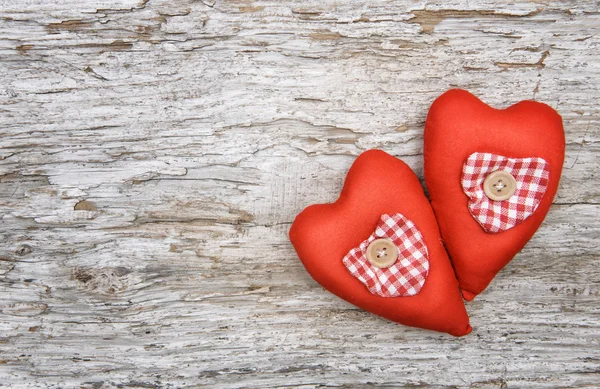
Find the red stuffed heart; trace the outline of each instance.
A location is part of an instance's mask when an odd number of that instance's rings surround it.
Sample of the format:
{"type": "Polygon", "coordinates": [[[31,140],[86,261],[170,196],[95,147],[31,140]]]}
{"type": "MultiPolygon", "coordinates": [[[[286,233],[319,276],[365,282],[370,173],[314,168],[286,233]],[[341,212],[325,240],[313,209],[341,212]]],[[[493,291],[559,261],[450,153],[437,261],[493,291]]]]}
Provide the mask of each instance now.
{"type": "Polygon", "coordinates": [[[542,222],[550,207],[558,186],[564,159],[565,141],[561,117],[548,105],[531,101],[523,101],[503,110],[493,109],[465,90],[449,90],[436,99],[431,107],[426,121],[424,138],[425,178],[431,201],[443,238],[465,298],[471,300],[486,288],[493,278],[523,247],[533,235],[542,222]]]}
{"type": "Polygon", "coordinates": [[[312,277],[330,292],[361,308],[401,324],[444,332],[457,336],[467,335],[471,330],[468,318],[450,262],[442,244],[436,219],[418,179],[405,163],[381,151],[371,150],[360,155],[351,167],[339,198],[335,203],[309,206],[297,216],[290,230],[290,238],[302,262],[312,277]],[[378,268],[366,257],[381,256],[384,261],[389,249],[399,258],[390,267],[378,268]]]}

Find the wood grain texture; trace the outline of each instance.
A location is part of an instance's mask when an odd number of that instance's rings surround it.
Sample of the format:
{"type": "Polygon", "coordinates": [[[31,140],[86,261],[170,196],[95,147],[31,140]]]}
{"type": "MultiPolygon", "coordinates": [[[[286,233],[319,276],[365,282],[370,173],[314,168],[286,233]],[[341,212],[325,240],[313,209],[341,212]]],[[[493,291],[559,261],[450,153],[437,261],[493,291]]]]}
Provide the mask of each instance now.
{"type": "Polygon", "coordinates": [[[594,388],[600,387],[600,194],[598,175],[600,164],[600,7],[598,1],[446,1],[441,4],[425,1],[93,0],[0,0],[0,386],[67,388],[289,387],[444,388],[594,388]],[[294,216],[310,203],[335,201],[350,163],[364,149],[379,148],[404,159],[422,178],[422,133],[427,109],[435,97],[454,85],[468,89],[499,108],[529,98],[551,104],[564,118],[568,152],[559,193],[545,223],[519,256],[501,272],[488,290],[467,306],[475,331],[464,339],[400,326],[359,310],[324,291],[305,273],[286,236],[294,216]]]}

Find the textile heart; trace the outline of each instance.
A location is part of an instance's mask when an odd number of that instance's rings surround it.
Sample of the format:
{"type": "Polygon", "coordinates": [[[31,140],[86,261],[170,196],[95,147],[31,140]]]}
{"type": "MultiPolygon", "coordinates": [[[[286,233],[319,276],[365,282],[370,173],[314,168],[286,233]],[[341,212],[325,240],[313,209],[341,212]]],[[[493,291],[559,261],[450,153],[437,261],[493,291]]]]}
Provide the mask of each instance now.
{"type": "MultiPolygon", "coordinates": [[[[382,151],[370,150],[360,155],[349,170],[339,198],[335,203],[312,205],[303,210],[294,220],[289,233],[290,239],[300,259],[310,275],[327,290],[345,300],[365,310],[405,325],[450,333],[455,336],[464,336],[472,330],[458,287],[458,283],[440,237],[438,224],[418,178],[404,162],[382,151]],[[402,233],[395,232],[399,239],[392,238],[385,231],[378,231],[377,226],[381,227],[382,215],[389,215],[391,220],[384,216],[384,223],[392,222],[403,228],[410,227],[405,232],[413,246],[419,247],[417,256],[427,254],[428,268],[424,285],[420,281],[413,287],[417,294],[393,297],[383,297],[370,291],[361,280],[352,275],[342,260],[350,251],[373,234],[394,240],[397,246],[386,246],[396,253],[401,264],[405,238],[402,233]],[[418,228],[418,234],[411,231],[411,224],[418,228]],[[424,252],[420,250],[419,242],[422,242],[424,252]],[[407,220],[399,219],[398,213],[407,220]]],[[[424,270],[417,271],[424,277],[425,264],[421,263],[424,270]]],[[[389,241],[382,239],[382,244],[391,245],[389,241]]]]}
{"type": "MultiPolygon", "coordinates": [[[[471,300],[485,289],[499,271],[518,253],[534,234],[547,214],[557,191],[564,159],[565,141],[562,119],[556,111],[547,105],[532,101],[523,101],[504,109],[492,108],[467,91],[455,89],[443,94],[432,103],[426,120],[424,138],[424,174],[431,201],[447,251],[451,259],[465,299],[471,300]],[[481,182],[493,169],[505,177],[516,189],[509,199],[497,198],[487,185],[482,188],[481,182]]],[[[502,181],[499,189],[505,190],[502,181]]]]}
{"type": "Polygon", "coordinates": [[[343,259],[344,264],[351,274],[365,284],[371,293],[384,297],[411,296],[416,295],[422,288],[428,273],[429,265],[427,248],[420,232],[412,222],[402,215],[398,213],[391,216],[386,214],[382,216],[373,234],[358,246],[352,249],[343,259]],[[399,250],[399,257],[393,265],[383,269],[372,265],[369,261],[366,254],[368,246],[377,238],[388,238],[399,250]]]}
{"type": "Polygon", "coordinates": [[[541,158],[527,158],[521,159],[509,158],[494,154],[477,152],[470,155],[463,165],[461,183],[464,192],[469,198],[468,206],[470,213],[486,232],[495,233],[507,230],[522,222],[534,213],[543,197],[549,182],[549,171],[547,162],[541,158]],[[515,178],[516,184],[516,190],[510,198],[503,201],[495,201],[486,196],[483,187],[484,181],[491,172],[505,171],[515,178]]]}

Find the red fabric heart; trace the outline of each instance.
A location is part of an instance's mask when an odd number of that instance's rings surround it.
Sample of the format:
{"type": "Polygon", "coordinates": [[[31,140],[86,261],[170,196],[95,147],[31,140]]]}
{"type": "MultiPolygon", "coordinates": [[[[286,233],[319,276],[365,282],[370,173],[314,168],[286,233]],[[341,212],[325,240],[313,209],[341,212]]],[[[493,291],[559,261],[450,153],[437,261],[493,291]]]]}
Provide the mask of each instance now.
{"type": "Polygon", "coordinates": [[[309,206],[297,216],[290,230],[290,239],[309,274],[326,289],[341,298],[361,308],[401,324],[444,332],[457,336],[467,335],[471,330],[467,314],[458,289],[458,284],[449,260],[442,244],[436,219],[417,177],[405,163],[381,151],[371,150],[360,155],[351,167],[339,198],[335,203],[309,206]],[[401,213],[417,227],[427,248],[429,267],[426,282],[415,296],[385,297],[374,294],[346,268],[342,260],[351,249],[370,237],[375,230],[383,214],[392,215],[401,213]]]}
{"type": "Polygon", "coordinates": [[[465,298],[471,300],[484,290],[498,272],[518,253],[534,234],[548,212],[557,189],[564,159],[565,140],[561,117],[548,105],[531,101],[522,101],[506,109],[495,109],[489,106],[467,91],[457,89],[446,92],[436,99],[431,107],[426,121],[424,139],[425,178],[431,201],[443,238],[465,298]],[[519,223],[507,229],[487,232],[469,211],[469,198],[461,184],[464,164],[473,153],[489,153],[513,159],[540,158],[544,160],[549,174],[546,188],[534,210],[519,223]]]}

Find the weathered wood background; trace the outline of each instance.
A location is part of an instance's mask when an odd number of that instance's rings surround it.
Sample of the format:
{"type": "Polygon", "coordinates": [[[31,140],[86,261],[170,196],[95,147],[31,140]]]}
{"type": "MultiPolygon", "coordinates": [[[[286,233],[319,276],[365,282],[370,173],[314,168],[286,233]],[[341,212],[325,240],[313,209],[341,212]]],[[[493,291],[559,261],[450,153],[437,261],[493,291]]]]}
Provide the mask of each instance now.
{"type": "Polygon", "coordinates": [[[441,4],[425,1],[94,0],[0,0],[0,386],[69,388],[284,387],[591,388],[600,387],[600,142],[600,7],[598,1],[446,1],[441,4]],[[452,86],[465,87],[498,108],[529,98],[549,103],[563,115],[567,139],[567,155],[561,187],[547,220],[527,247],[468,308],[475,331],[460,340],[443,334],[399,326],[354,308],[323,290],[304,270],[288,240],[287,231],[295,215],[309,203],[335,201],[350,163],[363,150],[378,147],[406,160],[422,178],[422,137],[425,115],[434,98],[452,86]]]}

